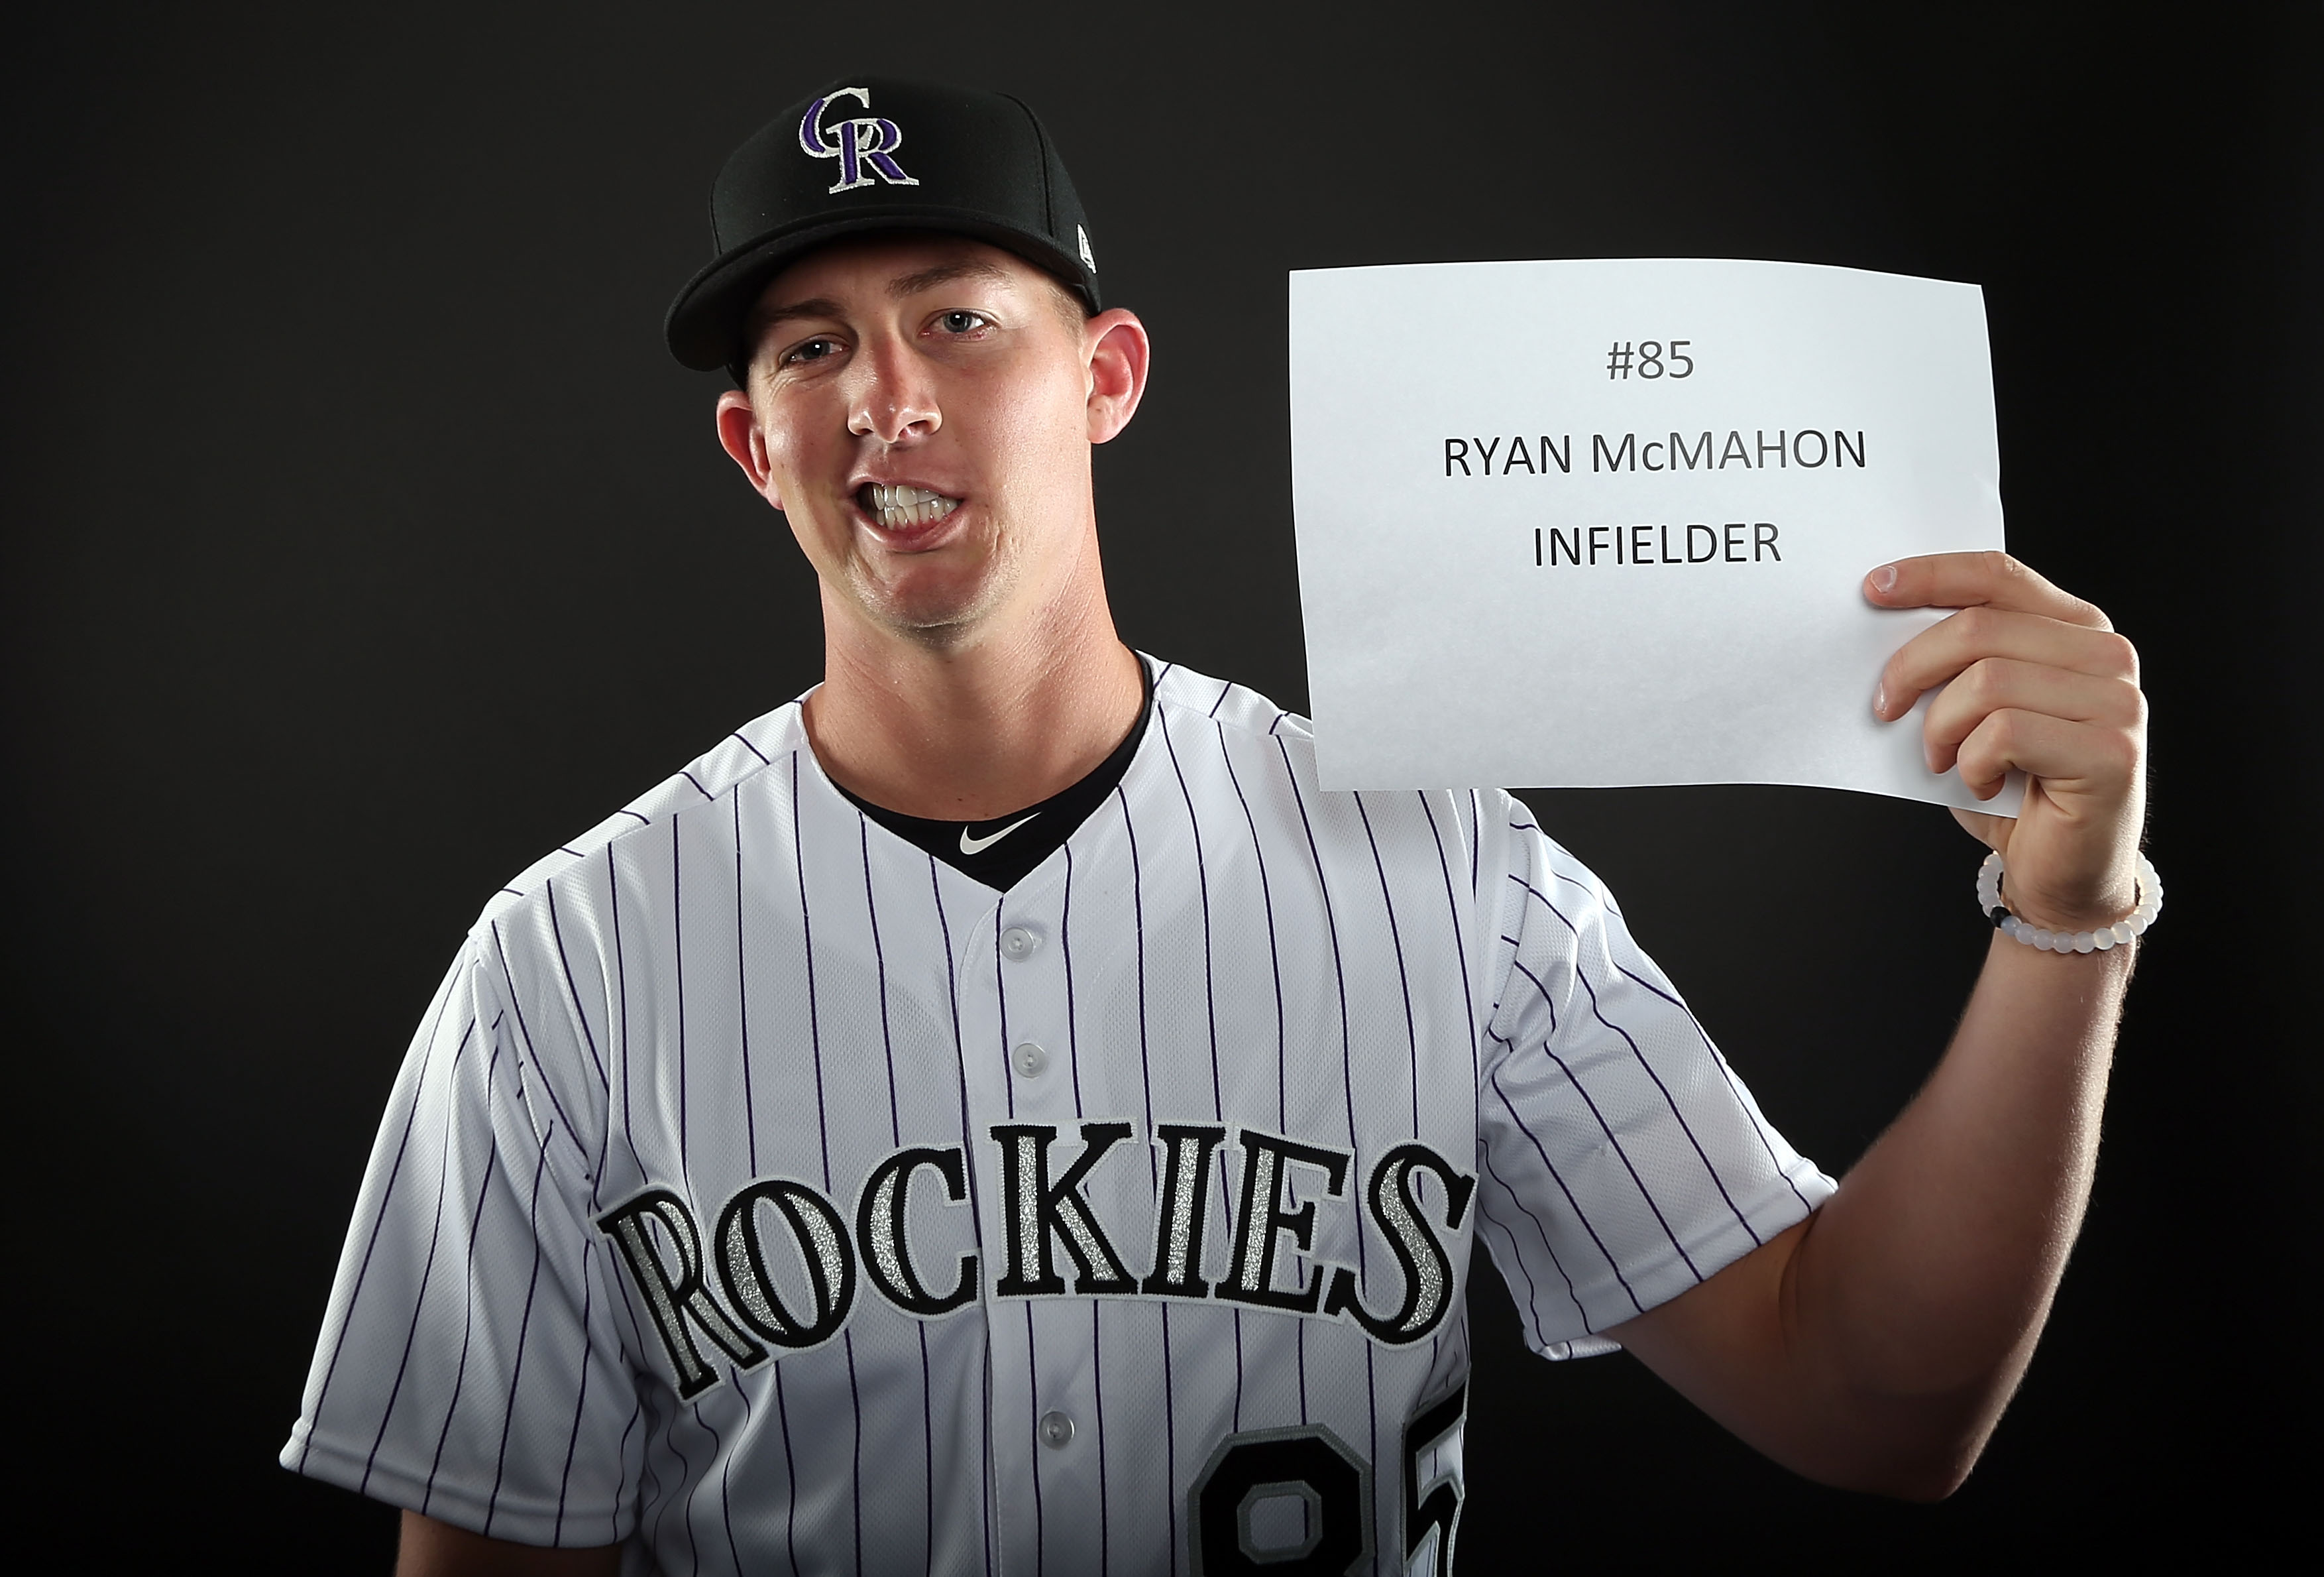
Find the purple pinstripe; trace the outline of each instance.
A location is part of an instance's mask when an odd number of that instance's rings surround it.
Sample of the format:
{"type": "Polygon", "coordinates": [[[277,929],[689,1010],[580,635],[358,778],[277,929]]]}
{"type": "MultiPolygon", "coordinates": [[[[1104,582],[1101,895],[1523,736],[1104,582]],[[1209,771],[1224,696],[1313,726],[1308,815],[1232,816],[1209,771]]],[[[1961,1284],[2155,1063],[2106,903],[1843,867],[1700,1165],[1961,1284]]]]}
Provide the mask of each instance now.
{"type": "MultiPolygon", "coordinates": [[[[867,925],[874,957],[884,1062],[888,1076],[891,1145],[901,1146],[900,1115],[882,941],[879,925],[869,844],[870,820],[858,811],[859,849],[863,868],[867,925]]],[[[926,1326],[918,1324],[916,1328],[921,1359],[922,1377],[924,1464],[926,1479],[924,1553],[932,1568],[934,1540],[935,1455],[930,1371],[926,1326]]]]}
{"type": "MultiPolygon", "coordinates": [[[[730,1555],[738,1572],[745,1569],[734,1532],[731,1513],[733,1501],[731,1481],[733,1461],[732,1456],[726,1456],[721,1462],[719,1498],[721,1519],[730,1555]]],[[[748,1390],[737,1385],[736,1393],[744,1409],[743,1423],[747,1429],[750,1412],[748,1390]]]]}
{"type": "MultiPolygon", "coordinates": [[[[1142,895],[1143,872],[1126,793],[1118,784],[1113,795],[1120,808],[1124,833],[1130,857],[1141,1088],[1143,1092],[1145,1133],[1154,1132],[1154,1121],[1146,972],[1146,940],[1142,895]]],[[[1160,1319],[1163,1351],[1166,1458],[1169,1467],[1169,1483],[1175,1484],[1177,1467],[1175,1409],[1175,1378],[1169,1304],[1161,1305],[1160,1319]]],[[[1176,1497],[1166,1483],[1165,1494],[1170,1547],[1177,1548],[1176,1497]]],[[[1148,1146],[1149,1169],[1158,1192],[1158,1162],[1148,1146]]]]}
{"type": "MultiPolygon", "coordinates": [[[[1729,1211],[1756,1245],[1762,1240],[1736,1204],[1725,1183],[1719,1173],[1667,1086],[1628,1031],[1607,1018],[1600,1006],[1595,988],[1589,980],[1578,952],[1573,969],[1574,978],[1581,983],[1591,999],[1592,1014],[1601,1023],[1619,1035],[1642,1070],[1646,1071],[1664,1099],[1729,1211]]],[[[1544,895],[1528,885],[1520,883],[1530,895],[1537,899],[1578,937],[1580,933],[1577,926],[1544,895]]],[[[1540,981],[1526,971],[1528,979],[1533,979],[1537,988],[1542,988],[1540,981]]],[[[1694,1268],[1692,1259],[1687,1259],[1691,1270],[1694,1268]]],[[[1661,1212],[1658,1206],[1656,1211],[1659,1220],[1661,1212]]],[[[1681,1249],[1682,1257],[1685,1257],[1684,1250],[1681,1249]]],[[[1584,1091],[1585,1101],[1589,1099],[1584,1091]]]]}
{"type": "MultiPolygon", "coordinates": [[[[1443,839],[1426,793],[1417,796],[1427,819],[1444,881],[1453,953],[1462,982],[1462,999],[1468,1013],[1468,1043],[1471,1057],[1473,1086],[1480,1072],[1478,1031],[1474,1013],[1474,997],[1467,967],[1466,945],[1462,931],[1459,908],[1452,889],[1452,871],[1445,854],[1443,839]]],[[[1472,851],[1477,840],[1472,836],[1472,851]]]]}
{"type": "MultiPolygon", "coordinates": [[[[1278,946],[1264,852],[1254,817],[1233,765],[1222,727],[1220,730],[1220,756],[1246,818],[1259,880],[1267,932],[1276,1016],[1278,1109],[1277,1126],[1279,1132],[1287,1127],[1287,1075],[1286,1027],[1278,946]]],[[[1240,1310],[1233,1317],[1237,1349],[1237,1383],[1233,1418],[1236,1430],[1240,1431],[1244,1371],[1240,1310]]],[[[1302,1421],[1305,1422],[1305,1402],[1303,1335],[1300,1347],[1300,1386],[1302,1421]]],[[[1232,689],[1231,685],[1222,691],[1220,703],[1232,689]]],[[[1222,1198],[1226,1185],[1222,1167],[1222,1198]]]]}
{"type": "Polygon", "coordinates": [[[669,819],[671,840],[670,865],[671,886],[670,922],[673,958],[672,979],[676,1016],[679,1175],[689,1176],[688,1145],[689,1090],[687,1074],[685,972],[683,965],[682,881],[682,859],[678,834],[678,819],[674,813],[669,819]]]}
{"type": "MultiPolygon", "coordinates": [[[[516,998],[520,996],[510,968],[497,922],[492,927],[494,960],[510,995],[510,1014],[514,1017],[522,1045],[517,1055],[521,1088],[527,1054],[537,1068],[540,1062],[533,1053],[532,1041],[516,998]]],[[[558,1097],[553,1083],[543,1071],[534,1081],[545,1089],[558,1122],[564,1125],[565,1136],[583,1163],[585,1178],[592,1174],[591,1158],[578,1137],[575,1127],[558,1097]]],[[[554,1132],[556,1123],[549,1126],[554,1132]]]]}
{"type": "Polygon", "coordinates": [[[1653,995],[1673,1004],[1685,1013],[1697,1035],[1733,1093],[1737,1096],[1738,1107],[1749,1117],[1755,1135],[1776,1173],[1803,1207],[1811,1204],[1777,1157],[1764,1124],[1727,1063],[1690,1008],[1682,999],[1663,990],[1618,964],[1617,970],[1653,995]]]}
{"type": "MultiPolygon", "coordinates": [[[[560,1475],[558,1506],[554,1525],[555,1535],[560,1539],[572,1470],[576,1456],[587,1395],[588,1365],[585,1359],[579,1367],[579,1380],[565,1461],[560,1475]]],[[[582,1269],[584,1297],[581,1326],[586,1330],[594,1303],[594,1286],[590,1270],[595,1245],[585,1239],[582,1269]]]]}
{"type": "MultiPolygon", "coordinates": [[[[1285,777],[1296,804],[1316,875],[1316,889],[1325,914],[1327,934],[1333,953],[1339,1003],[1343,1081],[1351,1149],[1356,1146],[1357,1126],[1353,1095],[1352,1047],[1348,1013],[1345,970],[1330,892],[1311,821],[1286,747],[1277,737],[1283,757],[1285,777]]],[[[1370,1441],[1376,1443],[1379,1437],[1374,1350],[1368,1343],[1364,1350],[1365,1358],[1370,1441]]],[[[1361,1230],[1355,1235],[1360,1280],[1368,1278],[1369,1271],[1361,1230]]],[[[1304,1396],[1304,1325],[1302,1329],[1303,1392],[1304,1396]]],[[[1360,796],[1356,796],[1360,812],[1360,796]]]]}
{"type": "MultiPolygon", "coordinates": [[[[432,1211],[429,1244],[418,1290],[411,1300],[411,1315],[398,1368],[367,1459],[357,1493],[366,1493],[377,1455],[385,1438],[408,1369],[440,1238],[443,1205],[448,1188],[448,1170],[439,1173],[436,1201],[432,1211]]],[[[471,1018],[456,1049],[453,1065],[455,1074],[474,1034],[475,1021],[471,1018]]],[[[449,1149],[448,1136],[456,1118],[456,1112],[447,1106],[445,1115],[446,1146],[449,1149]]],[[[343,1325],[339,1344],[335,1345],[331,1369],[335,1372],[339,1348],[344,1345],[345,1329],[343,1325]]],[[[327,1372],[323,1389],[327,1394],[330,1378],[327,1372]]],[[[320,1397],[316,1410],[319,1419],[320,1397]]]]}
{"type": "Polygon", "coordinates": [[[738,789],[731,792],[735,878],[735,955],[738,1035],[747,1155],[752,1175],[757,1173],[752,1059],[748,1025],[747,983],[744,912],[745,899],[741,807],[742,795],[738,789]]]}
{"type": "MultiPolygon", "coordinates": [[[[475,1287],[474,1268],[478,1233],[498,1157],[497,1148],[487,1151],[484,1175],[480,1182],[475,1208],[467,1233],[467,1265],[465,1277],[463,1340],[451,1395],[424,1490],[420,1512],[425,1516],[432,1500],[433,1489],[463,1387],[473,1329],[475,1287]]],[[[493,1080],[499,1060],[498,1019],[486,1028],[493,1039],[493,1052],[486,1065],[486,1096],[488,1107],[493,1080]]]]}
{"type": "Polygon", "coordinates": [[[488,1499],[484,1534],[488,1537],[497,1511],[499,1494],[505,1472],[507,1444],[512,1432],[517,1396],[521,1387],[527,1337],[539,1282],[543,1249],[537,1226],[541,1182],[547,1171],[549,1136],[542,1136],[531,1188],[528,1224],[533,1239],[534,1252],[511,1376],[508,1384],[503,1431],[495,1465],[494,1482],[488,1499]]]}
{"type": "MultiPolygon", "coordinates": [[[[568,996],[574,1006],[576,1023],[581,1033],[602,1087],[610,1091],[610,1081],[604,1062],[589,1030],[586,1013],[583,1009],[563,936],[556,900],[557,884],[552,880],[545,884],[544,895],[552,937],[556,946],[568,996]]],[[[593,1190],[592,1203],[595,1204],[595,1195],[593,1190]]]]}
{"type": "MultiPolygon", "coordinates": [[[[1420,1076],[1416,1027],[1411,1004],[1410,981],[1384,863],[1380,857],[1377,839],[1360,793],[1351,794],[1370,847],[1379,882],[1383,905],[1397,967],[1397,976],[1405,1010],[1411,1076],[1410,1109],[1413,1132],[1416,1137],[1421,1130],[1418,1100],[1420,1076]]],[[[1355,1131],[1351,1108],[1351,1145],[1355,1143],[1355,1131]]]]}
{"type": "MultiPolygon", "coordinates": [[[[960,1081],[960,1129],[964,1146],[969,1142],[971,1128],[965,1049],[959,1017],[959,992],[948,920],[945,914],[937,861],[929,854],[927,858],[932,899],[943,944],[946,985],[946,997],[952,1023],[954,1061],[960,1081]]],[[[979,1442],[982,1453],[983,1503],[989,1508],[994,1502],[994,1470],[990,1437],[991,1409],[991,1364],[988,1328],[981,1377],[983,1413],[989,1425],[979,1442]]],[[[982,1265],[986,1248],[982,1237],[982,1205],[978,1195],[976,1168],[966,1168],[974,1239],[982,1265]]],[[[988,1515],[983,1519],[986,1570],[989,1573],[995,1566],[992,1518],[988,1515]]]]}
{"type": "MultiPolygon", "coordinates": [[[[1499,1081],[1498,1070],[1488,1079],[1488,1084],[1499,1098],[1517,1129],[1526,1136],[1574,1214],[1603,1257],[1635,1308],[1643,1313],[1644,1306],[1622,1273],[1618,1260],[1609,1249],[1554,1164],[1549,1158],[1539,1138],[1523,1120],[1499,1081]]],[[[1585,1311],[1583,1318],[1585,1330],[1595,1330],[1589,1322],[1585,1311]]],[[[1487,1034],[1496,1040],[1501,1039],[1489,1028],[1487,1034]]],[[[1545,1248],[1550,1244],[1545,1229],[1543,1235],[1545,1248]]],[[[1538,1229],[1540,1224],[1537,1217],[1533,1217],[1538,1229]]],[[[1558,1258],[1551,1248],[1553,1261],[1558,1258]]],[[[1560,1262],[1561,1275],[1564,1275],[1560,1262]]]]}
{"type": "MultiPolygon", "coordinates": [[[[421,1066],[413,1081],[413,1099],[399,1140],[395,1160],[392,1164],[388,1180],[382,1191],[381,1199],[350,1300],[347,1317],[342,1322],[315,1406],[315,1420],[318,1422],[345,1345],[347,1329],[352,1325],[355,1306],[360,1300],[363,1285],[367,1277],[373,1255],[376,1250],[412,1129],[418,1115],[421,1083],[437,1043],[436,1037],[444,1016],[448,1010],[452,994],[451,982],[447,980],[443,1000],[438,1008],[436,1018],[428,1036],[428,1049],[422,1055],[421,1066]]],[[[464,1049],[475,1027],[473,1015],[459,1046],[464,1049]]],[[[306,1448],[301,1453],[302,1466],[314,1437],[310,1428],[306,1448]]],[[[383,1436],[385,1422],[383,1418],[382,1432],[383,1436]]]]}
{"type": "MultiPolygon", "coordinates": [[[[791,798],[793,845],[800,901],[801,950],[805,963],[811,1054],[814,1068],[822,1186],[827,1195],[833,1189],[825,1084],[816,984],[815,949],[806,880],[804,842],[800,830],[799,752],[791,753],[792,784],[791,798]]],[[[851,1464],[851,1489],[855,1566],[862,1567],[862,1408],[856,1384],[851,1331],[843,1332],[842,1340],[848,1369],[854,1423],[851,1464]]]]}

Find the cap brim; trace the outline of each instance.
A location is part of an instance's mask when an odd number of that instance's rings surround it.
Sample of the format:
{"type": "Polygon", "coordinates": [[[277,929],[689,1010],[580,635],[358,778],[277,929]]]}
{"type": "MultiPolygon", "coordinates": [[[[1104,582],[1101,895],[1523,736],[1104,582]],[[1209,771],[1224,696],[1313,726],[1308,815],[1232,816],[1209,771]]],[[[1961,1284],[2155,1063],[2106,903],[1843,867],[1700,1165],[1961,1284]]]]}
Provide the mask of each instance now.
{"type": "Polygon", "coordinates": [[[1093,312],[1100,308],[1094,284],[1081,264],[1044,237],[994,222],[990,217],[932,205],[896,203],[857,210],[842,218],[820,218],[791,229],[761,237],[715,259],[683,287],[666,315],[665,334],[669,350],[683,366],[705,371],[733,366],[748,358],[742,333],[748,315],[769,280],[803,253],[846,235],[893,229],[935,230],[968,236],[1013,252],[1076,291],[1093,312]]]}

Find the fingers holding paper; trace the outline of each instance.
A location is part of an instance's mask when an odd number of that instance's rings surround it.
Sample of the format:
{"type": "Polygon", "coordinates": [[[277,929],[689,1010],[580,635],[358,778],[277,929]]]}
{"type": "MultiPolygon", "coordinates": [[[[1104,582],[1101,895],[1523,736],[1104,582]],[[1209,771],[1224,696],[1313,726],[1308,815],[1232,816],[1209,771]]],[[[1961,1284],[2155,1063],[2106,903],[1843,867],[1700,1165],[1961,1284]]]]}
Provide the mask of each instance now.
{"type": "Polygon", "coordinates": [[[2005,553],[1974,552],[1910,558],[1873,571],[1864,581],[1867,598],[1879,607],[1960,609],[1904,644],[1882,669],[1874,710],[1886,722],[1904,718],[1923,693],[1941,687],[1923,720],[1924,747],[1932,772],[1954,767],[1981,798],[1997,792],[2008,770],[2022,770],[2031,781],[2018,820],[1960,812],[1964,826],[2008,858],[2007,890],[2013,910],[2040,924],[2079,929],[2120,918],[2134,905],[2137,840],[2142,824],[2146,706],[2138,684],[2137,654],[2097,607],[2056,587],[2005,553]]]}

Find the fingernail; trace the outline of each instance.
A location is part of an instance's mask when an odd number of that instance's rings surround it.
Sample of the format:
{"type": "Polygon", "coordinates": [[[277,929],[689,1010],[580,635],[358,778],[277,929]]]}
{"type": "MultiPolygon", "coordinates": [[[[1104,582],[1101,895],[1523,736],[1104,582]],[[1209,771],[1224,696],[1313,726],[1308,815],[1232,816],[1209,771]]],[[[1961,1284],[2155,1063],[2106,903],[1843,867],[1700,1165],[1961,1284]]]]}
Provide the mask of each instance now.
{"type": "Polygon", "coordinates": [[[1876,569],[1868,575],[1868,581],[1874,590],[1884,595],[1892,591],[1896,582],[1898,572],[1896,566],[1889,564],[1876,569]]]}
{"type": "Polygon", "coordinates": [[[1885,687],[1885,680],[1877,683],[1874,702],[1874,710],[1877,716],[1885,718],[1887,707],[1885,687]]]}

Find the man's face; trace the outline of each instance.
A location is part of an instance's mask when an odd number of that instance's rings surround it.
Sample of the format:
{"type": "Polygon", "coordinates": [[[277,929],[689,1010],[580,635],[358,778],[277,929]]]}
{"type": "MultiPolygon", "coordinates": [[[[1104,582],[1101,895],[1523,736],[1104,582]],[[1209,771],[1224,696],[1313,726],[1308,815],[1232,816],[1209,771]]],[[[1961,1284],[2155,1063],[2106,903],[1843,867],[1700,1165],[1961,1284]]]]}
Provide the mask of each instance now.
{"type": "Polygon", "coordinates": [[[781,509],[824,585],[827,614],[850,613],[921,642],[953,645],[1010,609],[1034,608],[1072,580],[1080,558],[1093,554],[1088,448],[1116,431],[1129,413],[1107,400],[1109,320],[1129,317],[1116,312],[1084,323],[1060,311],[1057,286],[1014,255],[973,240],[937,234],[901,234],[835,243],[804,256],[770,282],[752,318],[756,347],[746,394],[721,401],[721,439],[766,496],[781,509]]]}

